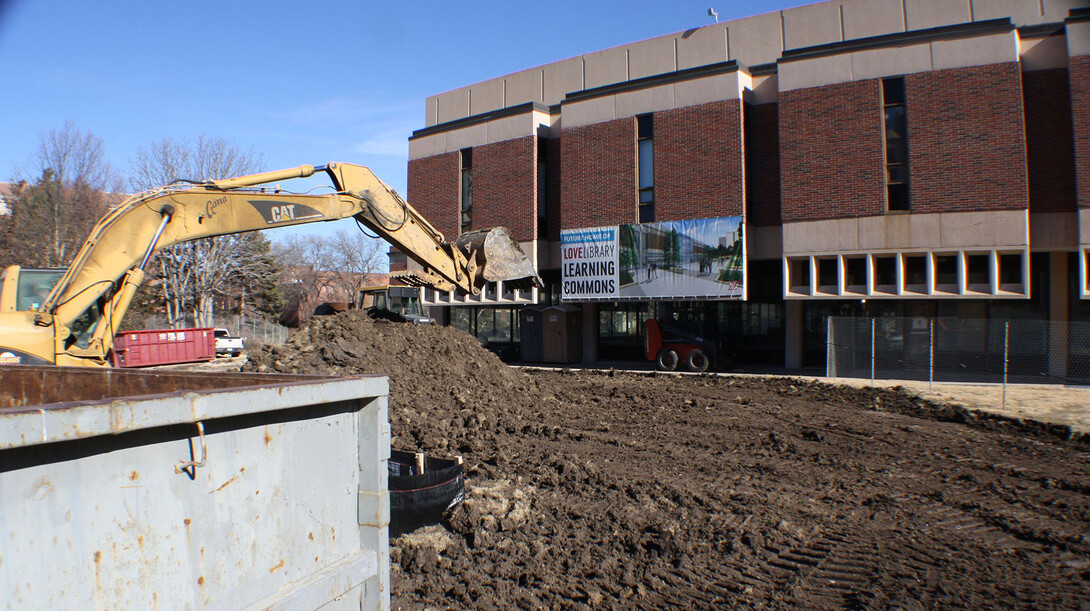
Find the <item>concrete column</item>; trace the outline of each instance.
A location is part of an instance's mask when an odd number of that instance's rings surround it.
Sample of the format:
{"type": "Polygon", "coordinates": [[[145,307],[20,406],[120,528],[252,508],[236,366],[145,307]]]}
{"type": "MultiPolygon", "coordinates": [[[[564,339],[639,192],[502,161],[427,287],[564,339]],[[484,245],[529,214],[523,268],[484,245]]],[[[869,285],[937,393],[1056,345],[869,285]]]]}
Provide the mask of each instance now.
{"type": "Polygon", "coordinates": [[[598,359],[598,307],[596,303],[582,303],[582,319],[583,363],[595,363],[598,359]]]}
{"type": "Polygon", "coordinates": [[[785,359],[784,366],[788,369],[799,369],[802,365],[803,341],[804,334],[803,323],[803,300],[786,300],[784,317],[785,331],[785,359]]]}
{"type": "Polygon", "coordinates": [[[1068,332],[1070,296],[1068,272],[1069,268],[1069,252],[1049,252],[1049,319],[1051,329],[1049,347],[1049,376],[1055,378],[1065,378],[1067,372],[1068,332]]]}

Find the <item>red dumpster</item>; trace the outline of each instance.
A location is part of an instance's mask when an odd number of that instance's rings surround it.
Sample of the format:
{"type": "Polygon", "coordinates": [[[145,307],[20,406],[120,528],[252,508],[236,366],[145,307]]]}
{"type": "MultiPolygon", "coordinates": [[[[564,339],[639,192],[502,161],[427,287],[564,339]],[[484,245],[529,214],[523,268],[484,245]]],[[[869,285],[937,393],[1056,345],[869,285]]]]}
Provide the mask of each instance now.
{"type": "Polygon", "coordinates": [[[189,328],[185,329],[159,329],[124,332],[115,336],[113,351],[113,361],[115,366],[128,368],[213,360],[215,356],[215,336],[212,328],[189,328]]]}

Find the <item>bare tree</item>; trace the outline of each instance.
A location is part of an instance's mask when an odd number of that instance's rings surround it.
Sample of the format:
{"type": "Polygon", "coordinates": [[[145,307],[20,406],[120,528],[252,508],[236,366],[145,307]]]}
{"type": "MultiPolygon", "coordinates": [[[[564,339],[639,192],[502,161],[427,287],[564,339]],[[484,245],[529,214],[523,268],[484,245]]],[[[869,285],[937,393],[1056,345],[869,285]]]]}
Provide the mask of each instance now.
{"type": "Polygon", "coordinates": [[[281,284],[285,286],[289,296],[293,298],[305,295],[311,302],[321,294],[327,294],[331,287],[329,274],[325,273],[333,256],[329,241],[319,236],[310,236],[288,235],[274,245],[273,255],[281,267],[281,284]]]}
{"type": "Polygon", "coordinates": [[[168,184],[178,180],[201,180],[232,177],[256,172],[263,161],[260,155],[252,151],[241,150],[236,144],[224,138],[205,135],[200,135],[194,141],[180,142],[168,138],[155,142],[148,147],[138,149],[132,162],[130,180],[136,190],[144,190],[168,184]]]}
{"type": "Polygon", "coordinates": [[[69,119],[63,126],[44,133],[39,137],[39,144],[32,163],[36,174],[40,175],[51,169],[60,183],[70,185],[83,183],[93,190],[104,191],[112,182],[116,182],[116,175],[112,167],[106,162],[103,141],[93,133],[80,131],[69,119]]]}
{"type": "Polygon", "coordinates": [[[0,238],[0,249],[12,263],[39,266],[60,266],[68,263],[107,207],[103,191],[112,183],[118,185],[117,175],[105,160],[102,140],[94,134],[78,130],[70,120],[60,127],[41,134],[38,147],[28,165],[35,178],[33,184],[25,178],[17,178],[11,205],[12,214],[4,233],[0,238]]]}
{"type": "Polygon", "coordinates": [[[289,235],[274,245],[273,256],[281,267],[280,280],[280,289],[287,303],[284,311],[280,318],[281,324],[294,327],[303,323],[321,295],[328,294],[330,276],[324,272],[332,255],[327,241],[317,236],[289,235]]]}
{"type": "MultiPolygon", "coordinates": [[[[213,326],[213,298],[246,277],[270,273],[267,239],[259,234],[231,234],[178,244],[161,252],[158,257],[158,271],[161,277],[161,289],[169,323],[176,324],[188,313],[193,314],[195,324],[199,326],[213,326]]],[[[172,183],[179,180],[200,180],[231,177],[257,172],[261,162],[261,157],[252,151],[244,151],[226,139],[202,135],[193,141],[180,143],[168,138],[138,150],[132,164],[131,180],[135,188],[142,190],[172,183]]]]}
{"type": "Polygon", "coordinates": [[[343,293],[349,296],[348,301],[355,301],[359,289],[368,284],[367,275],[381,271],[385,268],[387,243],[377,238],[371,237],[359,231],[341,229],[330,240],[331,259],[328,264],[331,275],[330,282],[343,293]]]}

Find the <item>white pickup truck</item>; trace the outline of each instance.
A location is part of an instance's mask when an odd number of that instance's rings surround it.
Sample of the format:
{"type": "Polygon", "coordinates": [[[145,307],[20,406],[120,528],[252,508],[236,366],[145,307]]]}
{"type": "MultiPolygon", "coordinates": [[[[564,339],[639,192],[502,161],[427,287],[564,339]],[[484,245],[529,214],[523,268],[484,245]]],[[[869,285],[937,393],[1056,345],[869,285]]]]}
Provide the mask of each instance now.
{"type": "Polygon", "coordinates": [[[244,339],[241,337],[235,337],[231,336],[228,329],[222,328],[214,328],[215,342],[215,351],[217,356],[238,356],[244,351],[244,339]]]}

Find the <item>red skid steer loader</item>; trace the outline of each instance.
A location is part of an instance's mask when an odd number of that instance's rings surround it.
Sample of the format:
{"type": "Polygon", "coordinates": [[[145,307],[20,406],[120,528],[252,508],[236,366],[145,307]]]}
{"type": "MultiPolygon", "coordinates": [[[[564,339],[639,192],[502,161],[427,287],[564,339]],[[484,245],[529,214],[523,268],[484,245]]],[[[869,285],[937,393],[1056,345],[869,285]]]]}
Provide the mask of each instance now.
{"type": "Polygon", "coordinates": [[[712,367],[716,352],[714,343],[697,335],[678,328],[671,319],[650,319],[646,321],[645,348],[646,358],[656,362],[657,368],[662,371],[674,371],[680,367],[691,372],[703,372],[712,367]]]}

